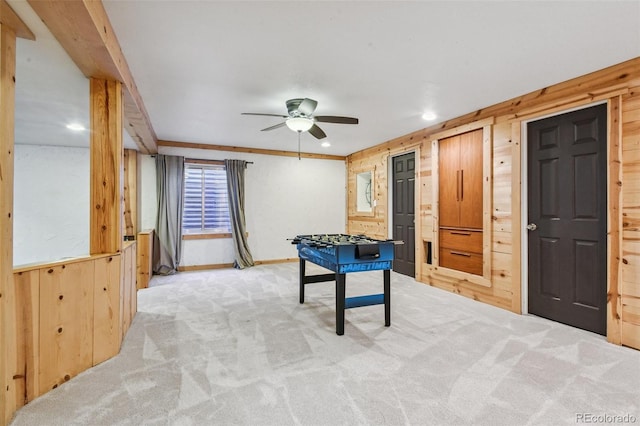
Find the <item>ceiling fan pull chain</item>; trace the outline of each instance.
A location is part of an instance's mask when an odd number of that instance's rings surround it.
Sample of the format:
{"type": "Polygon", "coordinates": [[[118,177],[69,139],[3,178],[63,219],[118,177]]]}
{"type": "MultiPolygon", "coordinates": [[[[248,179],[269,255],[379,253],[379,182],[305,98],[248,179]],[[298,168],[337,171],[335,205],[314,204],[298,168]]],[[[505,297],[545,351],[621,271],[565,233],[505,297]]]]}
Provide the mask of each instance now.
{"type": "Polygon", "coordinates": [[[296,133],[298,133],[298,159],[301,160],[300,147],[300,138],[301,132],[300,130],[296,133]]]}

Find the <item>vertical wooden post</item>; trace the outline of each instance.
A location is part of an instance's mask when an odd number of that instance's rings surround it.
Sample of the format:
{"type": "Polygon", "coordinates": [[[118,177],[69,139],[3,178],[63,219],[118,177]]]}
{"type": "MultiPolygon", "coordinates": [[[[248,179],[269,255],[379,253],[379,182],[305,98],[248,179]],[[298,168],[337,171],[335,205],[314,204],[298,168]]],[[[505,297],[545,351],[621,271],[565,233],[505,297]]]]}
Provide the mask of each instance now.
{"type": "Polygon", "coordinates": [[[17,353],[16,347],[17,343],[15,309],[15,292],[13,278],[13,202],[14,180],[14,116],[15,94],[15,58],[16,37],[15,32],[7,26],[0,23],[0,424],[7,424],[18,406],[13,377],[16,371],[17,353]]]}
{"type": "Polygon", "coordinates": [[[122,87],[121,82],[90,78],[91,145],[90,160],[91,179],[90,192],[91,205],[90,214],[90,254],[96,254],[121,252],[123,239],[122,230],[123,191],[122,186],[123,141],[122,143],[123,104],[122,87]]]}
{"type": "Polygon", "coordinates": [[[138,234],[137,219],[137,151],[128,149],[124,149],[124,218],[124,235],[129,236],[134,236],[138,234]]]}

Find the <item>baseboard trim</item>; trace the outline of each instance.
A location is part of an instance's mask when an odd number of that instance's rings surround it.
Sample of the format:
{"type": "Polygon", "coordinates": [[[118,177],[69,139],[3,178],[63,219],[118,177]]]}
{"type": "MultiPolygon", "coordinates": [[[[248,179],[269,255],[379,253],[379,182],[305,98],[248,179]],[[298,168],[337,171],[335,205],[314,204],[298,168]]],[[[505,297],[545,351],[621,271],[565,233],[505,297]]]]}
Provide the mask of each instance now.
{"type": "MultiPolygon", "coordinates": [[[[178,271],[181,272],[195,271],[210,270],[230,268],[233,268],[233,263],[224,263],[222,264],[191,265],[181,266],[178,267],[178,271]]],[[[277,264],[294,262],[298,261],[298,258],[286,258],[284,259],[275,259],[254,261],[254,265],[262,265],[277,264]]]]}
{"type": "Polygon", "coordinates": [[[296,258],[275,259],[270,260],[254,261],[255,266],[256,265],[260,265],[277,264],[294,262],[298,261],[298,260],[297,256],[296,258]]]}
{"type": "Polygon", "coordinates": [[[233,268],[233,263],[225,263],[223,264],[217,264],[197,265],[179,266],[178,269],[179,272],[197,271],[204,270],[218,269],[233,268]]]}

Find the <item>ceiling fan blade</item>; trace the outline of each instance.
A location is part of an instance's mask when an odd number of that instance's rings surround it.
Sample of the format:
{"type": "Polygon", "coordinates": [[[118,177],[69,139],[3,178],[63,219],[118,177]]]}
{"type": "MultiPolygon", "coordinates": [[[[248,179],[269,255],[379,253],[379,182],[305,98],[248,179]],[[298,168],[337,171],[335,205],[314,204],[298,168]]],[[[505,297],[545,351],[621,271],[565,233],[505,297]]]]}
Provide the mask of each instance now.
{"type": "Polygon", "coordinates": [[[268,127],[263,129],[260,130],[262,131],[267,131],[276,129],[282,127],[286,124],[286,122],[282,122],[282,123],[277,124],[273,126],[268,127]]]}
{"type": "Polygon", "coordinates": [[[359,122],[358,118],[347,117],[335,116],[314,116],[315,120],[318,122],[336,123],[343,124],[358,124],[359,122]]]}
{"type": "Polygon", "coordinates": [[[326,137],[326,136],[325,132],[316,125],[315,124],[307,131],[311,134],[316,138],[318,139],[322,139],[326,137]]]}
{"type": "Polygon", "coordinates": [[[288,116],[287,115],[277,114],[259,113],[241,113],[241,115],[246,115],[265,116],[271,116],[284,118],[288,118],[288,116]]]}
{"type": "Polygon", "coordinates": [[[309,98],[304,98],[298,107],[298,111],[302,114],[306,116],[310,116],[315,110],[317,106],[317,101],[314,100],[309,98]]]}

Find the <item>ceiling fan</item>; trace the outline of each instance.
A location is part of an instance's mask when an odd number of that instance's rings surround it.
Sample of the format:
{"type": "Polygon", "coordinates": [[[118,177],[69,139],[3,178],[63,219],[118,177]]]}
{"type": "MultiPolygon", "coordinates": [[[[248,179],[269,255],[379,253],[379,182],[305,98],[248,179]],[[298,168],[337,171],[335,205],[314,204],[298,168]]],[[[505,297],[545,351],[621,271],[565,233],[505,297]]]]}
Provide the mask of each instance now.
{"type": "Polygon", "coordinates": [[[292,130],[300,133],[307,131],[317,139],[322,139],[326,137],[325,133],[315,122],[346,124],[358,124],[358,118],[335,116],[314,116],[313,113],[317,106],[317,101],[309,98],[298,98],[285,101],[288,112],[288,115],[261,113],[242,113],[242,115],[274,116],[284,118],[284,122],[262,129],[262,131],[270,131],[285,126],[285,125],[292,130]]]}

